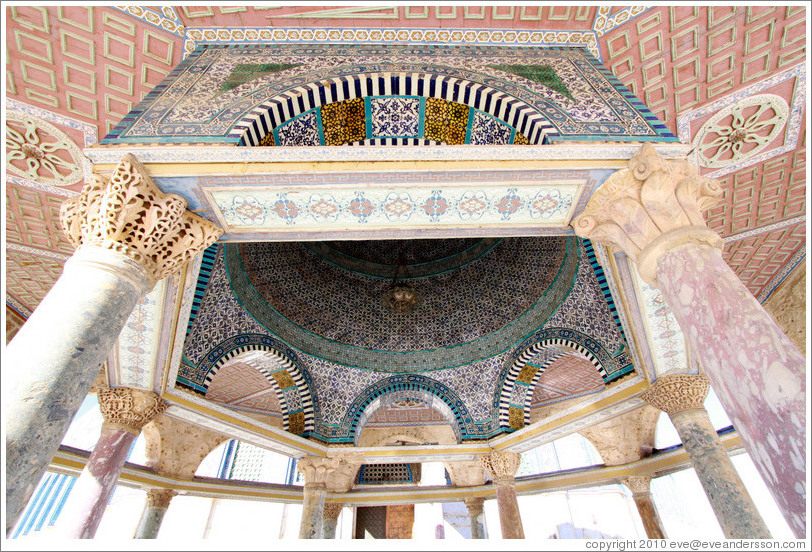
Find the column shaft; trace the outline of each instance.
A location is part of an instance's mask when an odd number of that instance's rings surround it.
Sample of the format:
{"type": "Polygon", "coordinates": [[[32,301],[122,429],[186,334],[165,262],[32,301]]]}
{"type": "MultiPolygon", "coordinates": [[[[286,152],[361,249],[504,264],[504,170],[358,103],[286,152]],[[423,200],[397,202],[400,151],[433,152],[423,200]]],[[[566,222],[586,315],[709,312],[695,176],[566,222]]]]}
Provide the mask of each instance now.
{"type": "Polygon", "coordinates": [[[650,493],[633,493],[633,499],[636,505],[648,538],[653,539],[666,539],[665,535],[659,515],[650,493]]]}
{"type": "Polygon", "coordinates": [[[704,409],[690,409],[669,414],[690,457],[692,464],[703,487],[719,522],[727,538],[772,538],[749,494],[746,489],[711,423],[707,413],[704,409]]]}
{"type": "Polygon", "coordinates": [[[718,249],[698,244],[687,244],[662,254],[657,269],[657,279],[664,297],[672,309],[693,351],[697,354],[704,371],[767,485],[796,535],[802,539],[806,533],[806,454],[805,359],[725,263],[718,249]]]}
{"type": "Polygon", "coordinates": [[[75,414],[90,389],[101,366],[136,304],[143,298],[152,285],[145,270],[136,262],[117,252],[93,246],[83,246],[67,261],[62,275],[6,349],[5,361],[15,368],[15,377],[8,381],[7,408],[15,414],[6,419],[7,473],[7,534],[14,525],[55,453],[75,414]]]}
{"type": "Polygon", "coordinates": [[[70,499],[70,509],[64,519],[60,521],[60,532],[67,538],[79,538],[86,539],[93,538],[100,523],[132,444],[138,435],[130,431],[104,423],[102,427],[101,435],[86,465],[73,488],[70,499]]]}
{"type": "Polygon", "coordinates": [[[322,531],[324,539],[336,539],[337,519],[325,518],[323,521],[323,526],[322,531]]]}
{"type": "Polygon", "coordinates": [[[143,512],[134,537],[136,539],[156,539],[165,514],[168,508],[155,507],[147,505],[143,512]]]}
{"type": "Polygon", "coordinates": [[[482,518],[484,510],[484,498],[478,497],[464,499],[464,502],[467,508],[469,516],[471,531],[471,539],[485,539],[485,530],[484,523],[482,518]]]}
{"type": "Polygon", "coordinates": [[[523,527],[520,513],[513,479],[509,480],[500,480],[494,481],[496,488],[496,494],[500,520],[500,525],[503,539],[524,539],[523,527]]]}
{"type": "MultiPolygon", "coordinates": [[[[147,500],[134,536],[135,539],[156,539],[165,514],[172,499],[178,493],[172,489],[160,488],[154,488],[147,491],[147,500]]],[[[207,530],[211,523],[211,510],[207,523],[207,530]]]]}
{"type": "Polygon", "coordinates": [[[324,483],[306,483],[304,487],[303,496],[301,525],[299,536],[300,539],[312,539],[323,538],[324,505],[327,491],[324,483]]]}

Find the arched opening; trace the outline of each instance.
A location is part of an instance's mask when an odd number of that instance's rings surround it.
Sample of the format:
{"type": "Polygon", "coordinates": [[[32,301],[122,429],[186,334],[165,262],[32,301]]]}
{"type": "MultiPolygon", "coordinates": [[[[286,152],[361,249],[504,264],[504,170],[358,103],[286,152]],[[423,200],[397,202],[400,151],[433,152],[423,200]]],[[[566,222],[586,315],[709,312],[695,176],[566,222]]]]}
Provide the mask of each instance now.
{"type": "Polygon", "coordinates": [[[462,441],[462,432],[455,414],[449,405],[432,393],[423,389],[407,389],[393,391],[378,396],[367,405],[360,417],[355,431],[354,442],[358,446],[418,445],[427,444],[456,444],[462,441]]]}
{"type": "Polygon", "coordinates": [[[540,340],[528,347],[516,357],[507,373],[502,386],[499,398],[499,419],[500,427],[514,430],[522,428],[531,422],[531,405],[539,406],[589,393],[598,391],[604,387],[606,372],[597,357],[581,344],[565,339],[554,338],[540,340]],[[545,381],[538,387],[543,377],[545,381]],[[538,389],[539,397],[534,397],[538,389]],[[551,368],[551,373],[544,377],[551,368]]]}
{"type": "Polygon", "coordinates": [[[235,125],[230,135],[240,137],[239,146],[389,145],[486,144],[542,144],[558,133],[542,114],[520,99],[481,83],[440,75],[424,73],[386,72],[349,75],[298,86],[261,103],[235,125]]]}
{"type": "Polygon", "coordinates": [[[204,381],[204,392],[209,399],[238,410],[272,417],[275,412],[280,412],[281,426],[285,431],[301,435],[314,429],[314,410],[309,388],[303,376],[288,356],[266,345],[254,343],[251,336],[244,336],[240,343],[232,343],[230,351],[222,344],[214,349],[207,359],[218,359],[211,362],[204,381]],[[275,395],[276,401],[269,395],[272,390],[275,395]]]}

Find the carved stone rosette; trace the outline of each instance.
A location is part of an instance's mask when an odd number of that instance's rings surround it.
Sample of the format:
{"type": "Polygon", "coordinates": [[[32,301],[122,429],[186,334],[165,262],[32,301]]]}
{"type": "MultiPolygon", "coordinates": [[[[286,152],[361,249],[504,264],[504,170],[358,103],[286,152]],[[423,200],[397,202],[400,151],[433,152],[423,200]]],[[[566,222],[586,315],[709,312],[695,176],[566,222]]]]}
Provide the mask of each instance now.
{"type": "Polygon", "coordinates": [[[177,495],[177,491],[172,489],[156,488],[151,488],[147,490],[147,503],[148,507],[153,508],[167,509],[173,497],[177,495]]]}
{"type": "Polygon", "coordinates": [[[191,259],[217,240],[223,232],[216,225],[188,211],[186,201],[178,195],[162,193],[138,160],[128,153],[119,163],[108,180],[95,174],[89,178],[80,195],[63,202],[59,218],[63,231],[75,246],[91,245],[114,250],[141,264],[155,281],[165,278],[178,270],[191,259]]]}
{"type": "Polygon", "coordinates": [[[656,284],[657,261],[662,254],[683,243],[705,243],[721,249],[723,243],[718,235],[707,228],[702,213],[717,202],[723,192],[718,182],[699,175],[696,168],[686,160],[664,161],[651,144],[645,144],[629,162],[629,168],[616,172],[594,193],[583,213],[574,219],[572,225],[578,236],[617,247],[636,262],[641,276],[647,283],[656,284]]]}
{"type": "Polygon", "coordinates": [[[511,480],[514,476],[519,467],[521,458],[519,453],[508,451],[493,451],[488,455],[483,455],[479,457],[483,466],[491,475],[495,482],[502,480],[511,480]]]}
{"type": "Polygon", "coordinates": [[[653,385],[640,394],[640,398],[647,403],[671,415],[690,409],[704,409],[703,404],[709,390],[709,381],[703,374],[670,374],[658,378],[653,385]]]}
{"type": "Polygon", "coordinates": [[[137,433],[141,431],[142,427],[154,419],[166,410],[168,405],[157,393],[127,388],[107,388],[98,390],[98,401],[105,424],[112,425],[137,433]]]}

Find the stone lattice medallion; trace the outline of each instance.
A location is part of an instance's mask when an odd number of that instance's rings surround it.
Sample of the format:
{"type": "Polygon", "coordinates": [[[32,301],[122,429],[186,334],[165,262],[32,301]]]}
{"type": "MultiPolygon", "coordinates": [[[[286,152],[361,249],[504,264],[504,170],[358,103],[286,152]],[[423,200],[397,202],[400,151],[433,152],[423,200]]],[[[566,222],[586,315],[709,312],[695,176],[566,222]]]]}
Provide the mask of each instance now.
{"type": "Polygon", "coordinates": [[[723,109],[707,121],[695,138],[694,143],[698,164],[708,168],[722,168],[736,165],[762,152],[783,130],[789,118],[789,106],[782,97],[772,94],[759,94],[741,100],[723,109]]]}
{"type": "Polygon", "coordinates": [[[41,184],[64,187],[79,183],[83,178],[83,155],[78,145],[63,132],[53,125],[35,116],[12,110],[8,110],[5,115],[6,121],[6,169],[12,174],[41,184]]]}

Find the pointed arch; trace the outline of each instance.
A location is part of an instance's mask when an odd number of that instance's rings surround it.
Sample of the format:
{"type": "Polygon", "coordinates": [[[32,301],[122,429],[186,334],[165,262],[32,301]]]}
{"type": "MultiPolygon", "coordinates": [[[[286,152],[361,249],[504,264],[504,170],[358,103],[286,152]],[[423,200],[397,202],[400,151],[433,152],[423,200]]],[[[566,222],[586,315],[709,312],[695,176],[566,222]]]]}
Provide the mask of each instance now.
{"type": "Polygon", "coordinates": [[[602,379],[606,380],[607,372],[595,354],[582,343],[568,337],[544,336],[519,349],[519,353],[514,356],[503,379],[498,398],[499,429],[515,430],[530,424],[530,413],[529,406],[532,393],[545,370],[556,361],[570,353],[560,348],[572,350],[581,355],[595,367],[602,379]],[[528,364],[531,359],[545,353],[544,360],[539,364],[528,364]]]}
{"type": "Polygon", "coordinates": [[[387,395],[391,395],[391,401],[413,398],[430,404],[445,414],[459,442],[469,437],[469,426],[473,421],[464,403],[452,390],[436,380],[417,374],[407,374],[388,377],[369,386],[355,399],[348,409],[342,426],[349,428],[349,436],[353,442],[357,444],[361,429],[374,411],[388,403],[387,395]]]}
{"type": "Polygon", "coordinates": [[[217,372],[230,363],[239,360],[247,364],[262,374],[271,385],[279,400],[283,418],[283,429],[299,435],[306,434],[315,430],[315,405],[308,374],[298,369],[298,359],[290,349],[271,337],[260,334],[240,334],[220,343],[204,356],[198,367],[205,376],[203,386],[205,394],[217,372]]]}

